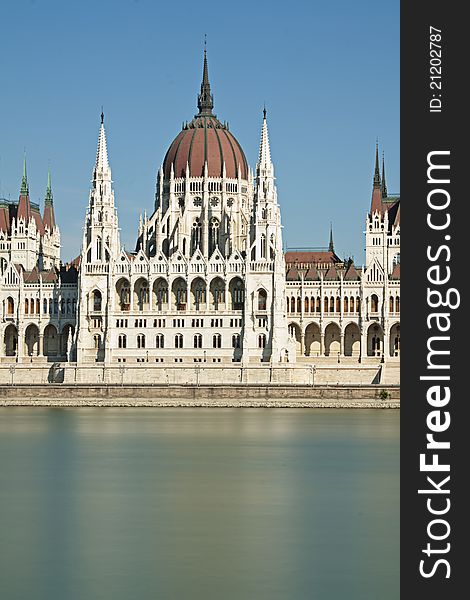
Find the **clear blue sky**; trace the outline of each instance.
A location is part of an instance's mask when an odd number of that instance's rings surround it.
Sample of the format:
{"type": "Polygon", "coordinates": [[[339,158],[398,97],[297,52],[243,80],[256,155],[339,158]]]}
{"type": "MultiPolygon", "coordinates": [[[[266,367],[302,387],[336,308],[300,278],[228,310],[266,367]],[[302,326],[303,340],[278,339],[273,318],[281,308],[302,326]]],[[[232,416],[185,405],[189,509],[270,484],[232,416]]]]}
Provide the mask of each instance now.
{"type": "Polygon", "coordinates": [[[353,255],[358,264],[364,263],[364,219],[370,203],[376,136],[385,152],[389,193],[399,191],[399,0],[264,1],[252,2],[126,0],[105,1],[3,0],[0,4],[1,41],[0,68],[0,197],[18,198],[23,157],[26,148],[31,200],[43,202],[49,165],[51,169],[56,216],[62,232],[62,260],[72,260],[80,251],[81,237],[97,141],[101,104],[105,110],[109,152],[122,239],[128,250],[134,249],[139,213],[153,210],[156,172],[172,139],[195,113],[202,69],[203,33],[207,33],[210,77],[217,117],[228,122],[253,168],[257,159],[263,105],[266,101],[272,150],[287,247],[327,246],[331,220],[334,228],[335,247],[340,256],[353,255]]]}

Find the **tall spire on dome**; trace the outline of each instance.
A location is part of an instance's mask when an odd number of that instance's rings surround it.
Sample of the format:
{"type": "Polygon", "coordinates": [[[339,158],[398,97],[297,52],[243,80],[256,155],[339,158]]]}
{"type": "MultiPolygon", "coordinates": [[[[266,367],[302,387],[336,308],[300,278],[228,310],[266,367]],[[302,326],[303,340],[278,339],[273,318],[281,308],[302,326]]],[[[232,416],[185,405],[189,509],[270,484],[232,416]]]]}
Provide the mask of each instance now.
{"type": "Polygon", "coordinates": [[[21,184],[20,195],[26,196],[29,195],[29,188],[27,180],[26,159],[26,153],[24,156],[23,171],[22,180],[21,184]]]}
{"type": "Polygon", "coordinates": [[[96,159],[94,170],[94,178],[95,180],[99,174],[102,179],[105,172],[110,170],[108,158],[107,146],[105,130],[104,125],[104,114],[102,110],[101,115],[101,124],[100,126],[98,143],[96,159]]]}
{"type": "Polygon", "coordinates": [[[203,75],[200,91],[200,94],[198,94],[198,103],[199,115],[212,115],[213,103],[213,96],[211,93],[211,91],[208,73],[207,51],[206,46],[206,37],[204,43],[204,52],[203,75]]]}
{"type": "Polygon", "coordinates": [[[263,122],[261,136],[259,156],[259,165],[258,165],[260,169],[269,169],[272,165],[269,140],[266,115],[267,113],[265,106],[263,112],[263,122]]]}
{"type": "Polygon", "coordinates": [[[379,154],[378,145],[378,141],[377,139],[376,146],[376,153],[375,168],[373,184],[374,188],[377,187],[381,187],[381,182],[379,166],[379,154]]]}
{"type": "Polygon", "coordinates": [[[388,194],[386,183],[385,174],[385,169],[384,154],[383,152],[382,159],[382,180],[381,184],[382,196],[384,198],[386,198],[388,194]]]}

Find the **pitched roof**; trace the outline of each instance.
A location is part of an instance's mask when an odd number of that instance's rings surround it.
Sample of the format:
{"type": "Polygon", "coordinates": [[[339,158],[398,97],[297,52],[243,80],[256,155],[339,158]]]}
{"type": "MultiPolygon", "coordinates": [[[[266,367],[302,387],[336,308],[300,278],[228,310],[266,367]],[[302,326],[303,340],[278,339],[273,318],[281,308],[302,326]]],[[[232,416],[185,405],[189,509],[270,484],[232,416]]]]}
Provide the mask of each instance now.
{"type": "Polygon", "coordinates": [[[352,262],[344,276],[344,279],[350,281],[356,281],[360,279],[360,276],[353,263],[352,262]]]}
{"type": "Polygon", "coordinates": [[[319,277],[317,269],[313,266],[311,267],[310,267],[305,275],[304,279],[307,281],[315,281],[319,279],[319,277]]]}
{"type": "Polygon", "coordinates": [[[332,264],[324,276],[324,279],[327,280],[334,280],[338,279],[338,274],[334,266],[332,264]]]}
{"type": "Polygon", "coordinates": [[[395,265],[391,275],[390,274],[390,279],[395,279],[399,280],[400,278],[400,265],[399,263],[395,265]]]}
{"type": "Polygon", "coordinates": [[[298,271],[294,268],[290,268],[287,273],[286,276],[286,280],[289,281],[299,281],[300,279],[300,277],[298,271]]]}

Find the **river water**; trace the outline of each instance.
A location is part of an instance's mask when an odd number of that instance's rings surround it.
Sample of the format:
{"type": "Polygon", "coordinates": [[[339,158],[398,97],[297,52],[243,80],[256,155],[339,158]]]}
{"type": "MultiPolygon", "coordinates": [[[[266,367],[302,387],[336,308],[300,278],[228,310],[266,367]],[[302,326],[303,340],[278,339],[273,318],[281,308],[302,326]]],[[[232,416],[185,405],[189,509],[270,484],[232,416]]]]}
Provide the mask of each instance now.
{"type": "Polygon", "coordinates": [[[253,409],[122,409],[87,408],[73,409],[5,408],[0,409],[0,599],[5,600],[359,600],[397,600],[399,596],[399,410],[253,409]]]}

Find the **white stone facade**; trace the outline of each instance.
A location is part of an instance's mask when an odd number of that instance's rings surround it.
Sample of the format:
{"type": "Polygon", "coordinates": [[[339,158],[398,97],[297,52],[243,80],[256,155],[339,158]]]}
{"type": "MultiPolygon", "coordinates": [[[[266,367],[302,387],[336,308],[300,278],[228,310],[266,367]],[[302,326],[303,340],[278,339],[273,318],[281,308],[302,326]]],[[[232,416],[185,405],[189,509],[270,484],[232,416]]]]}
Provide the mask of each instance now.
{"type": "Polygon", "coordinates": [[[343,262],[335,254],[331,240],[329,252],[283,252],[281,219],[264,111],[259,157],[255,172],[247,167],[243,152],[225,124],[221,124],[213,114],[206,58],[197,115],[174,141],[158,174],[153,215],[140,217],[136,252],[128,253],[121,247],[104,123],[102,118],[80,256],[72,265],[59,266],[60,233],[51,214],[52,194],[49,183],[42,229],[34,215],[26,222],[15,217],[27,200],[24,181],[17,210],[9,209],[9,225],[0,225],[1,362],[70,362],[80,366],[96,364],[120,366],[182,366],[192,364],[246,366],[330,362],[399,361],[399,198],[387,197],[384,171],[380,177],[377,158],[371,210],[366,219],[366,266],[360,269],[343,262]]]}

